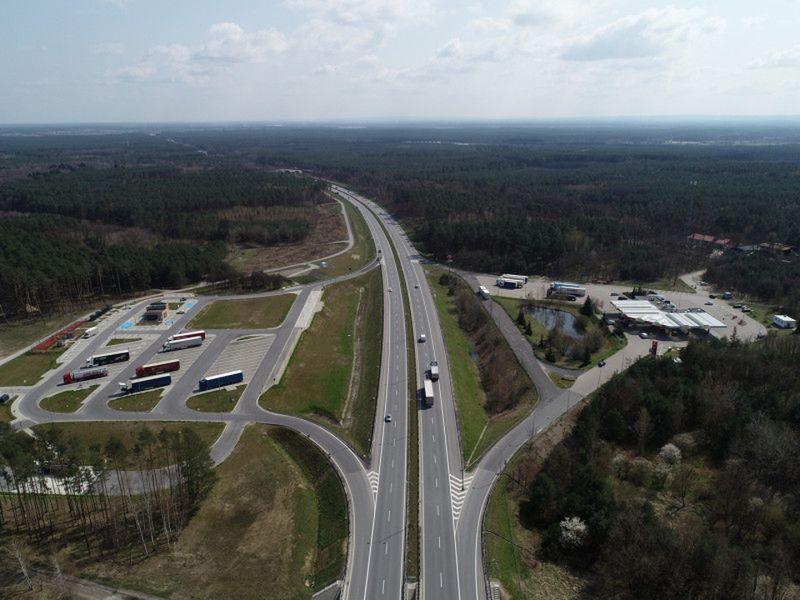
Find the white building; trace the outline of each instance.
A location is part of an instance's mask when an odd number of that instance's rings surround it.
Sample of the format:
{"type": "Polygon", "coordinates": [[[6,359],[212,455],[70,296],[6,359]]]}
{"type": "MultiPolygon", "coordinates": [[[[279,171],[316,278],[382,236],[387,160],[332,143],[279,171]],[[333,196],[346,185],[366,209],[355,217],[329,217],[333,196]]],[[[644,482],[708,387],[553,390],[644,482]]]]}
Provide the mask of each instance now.
{"type": "Polygon", "coordinates": [[[796,320],[786,315],[779,315],[777,314],[773,316],[773,324],[779,328],[788,329],[792,329],[796,328],[797,324],[796,320]]]}

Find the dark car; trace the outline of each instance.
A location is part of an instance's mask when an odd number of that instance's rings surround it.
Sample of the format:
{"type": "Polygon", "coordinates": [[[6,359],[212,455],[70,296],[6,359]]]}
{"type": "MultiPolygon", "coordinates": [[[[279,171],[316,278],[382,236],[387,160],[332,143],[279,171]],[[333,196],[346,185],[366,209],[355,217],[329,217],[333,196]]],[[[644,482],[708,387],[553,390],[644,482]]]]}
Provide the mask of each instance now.
{"type": "Polygon", "coordinates": [[[599,367],[604,367],[606,363],[606,361],[604,360],[602,360],[597,363],[598,368],[599,367]]]}
{"type": "Polygon", "coordinates": [[[7,402],[10,398],[9,394],[3,393],[5,394],[0,394],[0,404],[3,404],[7,402]]]}

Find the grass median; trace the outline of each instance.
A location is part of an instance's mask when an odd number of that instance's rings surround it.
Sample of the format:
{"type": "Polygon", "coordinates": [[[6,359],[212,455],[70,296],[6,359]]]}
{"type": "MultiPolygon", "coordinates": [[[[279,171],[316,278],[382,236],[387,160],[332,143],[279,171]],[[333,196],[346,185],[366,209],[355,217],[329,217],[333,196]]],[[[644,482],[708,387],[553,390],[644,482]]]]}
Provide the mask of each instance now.
{"type": "Polygon", "coordinates": [[[426,269],[443,333],[457,408],[464,460],[468,469],[506,432],[528,414],[536,402],[538,395],[535,388],[477,298],[460,278],[439,268],[432,267],[426,269]],[[470,317],[462,319],[464,313],[470,317]]]}
{"type": "Polygon", "coordinates": [[[375,256],[375,246],[366,223],[359,210],[354,207],[349,201],[343,200],[347,217],[350,223],[354,241],[352,248],[341,254],[326,261],[327,266],[312,272],[312,276],[322,279],[333,278],[357,270],[370,262],[375,256]]]}
{"type": "Polygon", "coordinates": [[[111,408],[121,411],[150,412],[160,401],[163,389],[156,389],[139,393],[128,395],[110,400],[108,404],[111,408]]]}
{"type": "Polygon", "coordinates": [[[187,401],[187,406],[192,409],[203,412],[231,412],[237,403],[247,385],[241,385],[231,390],[223,389],[219,389],[208,392],[193,395],[187,401]]]}
{"type": "Polygon", "coordinates": [[[260,398],[260,404],[266,409],[309,417],[333,429],[350,442],[359,453],[365,456],[369,454],[380,369],[383,320],[383,302],[381,272],[377,269],[357,278],[326,287],[322,298],[323,308],[314,318],[310,327],[303,333],[281,382],[267,390],[260,398]]]}
{"type": "Polygon", "coordinates": [[[106,346],[112,346],[128,344],[136,342],[142,339],[138,337],[131,337],[129,338],[113,338],[109,340],[106,344],[106,346]]]}
{"type": "Polygon", "coordinates": [[[17,397],[18,396],[11,396],[8,400],[0,405],[0,422],[11,422],[14,418],[11,409],[12,404],[13,404],[17,397]]]}
{"type": "Polygon", "coordinates": [[[41,408],[48,411],[53,412],[71,413],[77,411],[80,407],[85,399],[95,390],[100,387],[99,384],[83,388],[65,391],[43,398],[39,403],[41,408]]]}
{"type": "Polygon", "coordinates": [[[293,294],[282,295],[238,300],[218,300],[203,308],[198,316],[189,323],[186,329],[264,329],[277,327],[283,322],[297,296],[293,294]]]}
{"type": "Polygon", "coordinates": [[[348,531],[347,500],[341,483],[335,471],[320,450],[296,433],[276,427],[258,425],[248,427],[230,457],[217,468],[218,480],[171,549],[131,563],[125,555],[114,559],[96,559],[82,566],[80,575],[165,598],[242,598],[269,597],[277,600],[306,598],[341,576],[345,565],[348,531]]]}

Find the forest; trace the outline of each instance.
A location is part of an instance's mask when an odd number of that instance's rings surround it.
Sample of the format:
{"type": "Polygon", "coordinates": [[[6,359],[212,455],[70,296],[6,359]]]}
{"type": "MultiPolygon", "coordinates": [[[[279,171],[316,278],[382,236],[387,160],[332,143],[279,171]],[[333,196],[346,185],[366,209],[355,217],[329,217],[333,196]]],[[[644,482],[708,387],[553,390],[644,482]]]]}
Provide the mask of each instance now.
{"type": "Polygon", "coordinates": [[[15,549],[21,540],[40,550],[43,555],[67,549],[72,560],[78,563],[102,557],[115,556],[131,561],[134,557],[145,557],[175,545],[182,529],[213,486],[216,477],[207,447],[195,431],[189,428],[178,430],[161,429],[158,433],[147,427],[141,428],[131,449],[112,434],[104,445],[87,445],[77,436],[65,437],[59,428],[45,427],[37,438],[0,422],[0,488],[10,492],[0,493],[0,536],[13,561],[5,564],[6,569],[25,574],[32,568],[15,549]],[[63,489],[66,493],[53,494],[52,488],[63,489]]]}
{"type": "Polygon", "coordinates": [[[518,493],[519,518],[526,529],[540,532],[539,558],[568,566],[584,575],[586,597],[619,599],[752,599],[783,598],[800,583],[800,397],[797,393],[800,335],[772,336],[751,345],[721,341],[692,341],[677,361],[670,357],[642,360],[604,385],[580,415],[573,432],[542,461],[529,454],[516,464],[512,479],[521,483],[518,493]]]}
{"type": "Polygon", "coordinates": [[[176,167],[121,167],[100,169],[61,163],[44,171],[30,171],[27,176],[0,184],[0,300],[5,318],[70,309],[74,304],[104,297],[117,297],[152,288],[177,288],[206,279],[214,281],[234,279],[238,276],[225,261],[229,244],[270,245],[304,240],[311,228],[314,205],[323,200],[322,187],[314,181],[284,174],[223,166],[199,170],[183,170],[176,167]]]}

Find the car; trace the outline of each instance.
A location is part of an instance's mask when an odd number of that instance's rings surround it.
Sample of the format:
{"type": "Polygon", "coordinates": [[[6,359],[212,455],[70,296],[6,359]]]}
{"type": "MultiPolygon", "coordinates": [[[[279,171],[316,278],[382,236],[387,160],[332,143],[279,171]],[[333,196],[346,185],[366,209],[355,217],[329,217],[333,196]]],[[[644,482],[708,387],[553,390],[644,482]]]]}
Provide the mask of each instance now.
{"type": "Polygon", "coordinates": [[[716,299],[716,295],[714,294],[709,294],[708,298],[709,297],[711,299],[716,299]]]}
{"type": "Polygon", "coordinates": [[[392,292],[392,288],[390,286],[388,289],[388,292],[392,292]]]}
{"type": "Polygon", "coordinates": [[[392,418],[391,414],[387,414],[385,417],[385,422],[389,423],[392,422],[392,418]]]}
{"type": "Polygon", "coordinates": [[[185,314],[186,311],[185,310],[181,308],[176,311],[176,314],[183,315],[181,314],[185,314]]]}
{"type": "Polygon", "coordinates": [[[426,341],[426,335],[424,334],[420,334],[418,338],[418,342],[421,343],[427,342],[426,341]]]}
{"type": "Polygon", "coordinates": [[[707,306],[713,306],[713,302],[707,301],[707,302],[703,303],[707,306]]]}
{"type": "Polygon", "coordinates": [[[606,363],[606,361],[604,360],[602,360],[597,363],[598,368],[599,367],[604,367],[606,363]]]}
{"type": "Polygon", "coordinates": [[[9,394],[5,393],[4,394],[0,394],[0,404],[3,404],[9,400],[10,398],[9,394]]]}
{"type": "Polygon", "coordinates": [[[180,297],[180,301],[183,302],[187,300],[187,297],[183,296],[184,297],[180,297]]]}
{"type": "Polygon", "coordinates": [[[417,289],[420,287],[418,286],[420,285],[416,284],[414,285],[415,289],[417,289]]]}
{"type": "Polygon", "coordinates": [[[647,332],[640,332],[639,335],[640,338],[645,339],[649,337],[647,332]]]}

